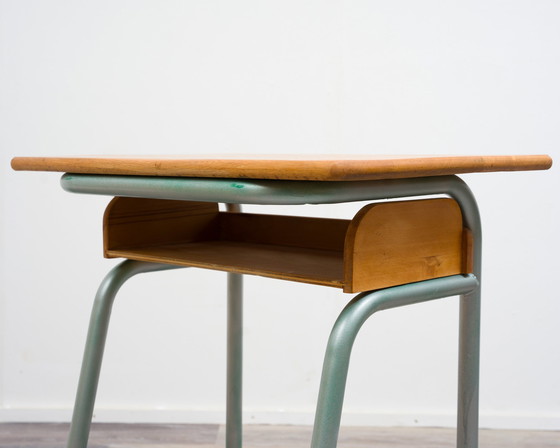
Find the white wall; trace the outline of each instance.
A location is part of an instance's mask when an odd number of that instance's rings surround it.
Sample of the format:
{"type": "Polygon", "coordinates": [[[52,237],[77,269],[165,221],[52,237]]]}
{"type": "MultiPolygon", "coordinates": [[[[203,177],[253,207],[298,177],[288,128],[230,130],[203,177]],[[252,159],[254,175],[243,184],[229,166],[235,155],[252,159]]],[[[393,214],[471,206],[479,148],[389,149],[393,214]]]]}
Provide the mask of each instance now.
{"type": "MultiPolygon", "coordinates": [[[[546,153],[559,158],[560,88],[560,2],[550,1],[327,1],[62,1],[0,0],[0,122],[1,242],[0,421],[69,420],[91,302],[98,283],[115,261],[101,258],[101,214],[109,198],[66,194],[59,187],[57,174],[11,172],[10,157],[72,154],[293,153],[386,153],[477,154],[546,153]]],[[[560,429],[560,301],[556,286],[558,271],[559,177],[557,167],[548,172],[463,175],[478,196],[485,230],[481,401],[482,427],[560,429]]],[[[124,287],[116,303],[98,399],[97,421],[224,421],[224,273],[186,270],[139,276],[124,287]]],[[[367,325],[355,348],[345,408],[344,424],[385,425],[454,425],[456,368],[457,301],[452,299],[379,314],[367,325]]],[[[246,357],[245,406],[247,422],[311,423],[324,347],[331,324],[349,297],[335,290],[250,277],[246,283],[246,357]]],[[[286,208],[285,212],[350,217],[358,204],[328,207],[286,208]]]]}

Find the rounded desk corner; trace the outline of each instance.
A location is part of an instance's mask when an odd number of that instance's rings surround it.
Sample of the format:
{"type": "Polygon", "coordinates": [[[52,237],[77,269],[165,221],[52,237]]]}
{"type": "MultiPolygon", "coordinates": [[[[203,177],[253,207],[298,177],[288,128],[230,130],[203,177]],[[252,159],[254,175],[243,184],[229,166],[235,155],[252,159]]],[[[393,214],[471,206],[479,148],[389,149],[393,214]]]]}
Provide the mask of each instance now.
{"type": "Polygon", "coordinates": [[[16,171],[19,171],[23,169],[21,166],[22,157],[13,157],[11,160],[10,164],[12,169],[16,171]]]}

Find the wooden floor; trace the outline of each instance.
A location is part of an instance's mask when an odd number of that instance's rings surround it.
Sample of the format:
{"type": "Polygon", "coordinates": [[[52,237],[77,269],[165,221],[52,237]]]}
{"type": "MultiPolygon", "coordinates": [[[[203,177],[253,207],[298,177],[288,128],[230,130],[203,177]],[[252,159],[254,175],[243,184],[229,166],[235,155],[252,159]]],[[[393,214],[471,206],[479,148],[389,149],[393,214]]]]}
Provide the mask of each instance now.
{"type": "MultiPolygon", "coordinates": [[[[143,424],[94,424],[90,438],[89,448],[207,448],[224,447],[224,427],[220,425],[171,424],[167,425],[143,424]]],[[[342,428],[338,447],[369,448],[445,448],[454,447],[455,430],[438,428],[354,428],[342,428]]],[[[0,423],[0,448],[60,448],[64,446],[69,424],[35,423],[0,423]]],[[[244,448],[306,448],[310,446],[311,428],[302,426],[281,426],[249,425],[244,428],[244,448]]],[[[560,448],[560,432],[548,431],[526,431],[480,430],[480,448],[560,448]]]]}

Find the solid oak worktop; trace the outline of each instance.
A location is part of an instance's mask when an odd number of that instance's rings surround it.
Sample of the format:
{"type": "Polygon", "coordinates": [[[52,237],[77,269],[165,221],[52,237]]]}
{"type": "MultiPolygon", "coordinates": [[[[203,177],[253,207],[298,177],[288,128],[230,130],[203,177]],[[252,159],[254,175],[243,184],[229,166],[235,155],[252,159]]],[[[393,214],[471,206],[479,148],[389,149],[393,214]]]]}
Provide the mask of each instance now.
{"type": "Polygon", "coordinates": [[[12,167],[16,170],[43,171],[53,171],[83,174],[157,176],[211,178],[263,179],[326,181],[353,181],[420,177],[482,172],[544,170],[552,166],[552,159],[546,155],[449,156],[427,155],[266,155],[259,156],[249,155],[218,155],[214,156],[194,155],[175,155],[171,156],[89,156],[67,157],[17,157],[12,160],[12,167]]]}

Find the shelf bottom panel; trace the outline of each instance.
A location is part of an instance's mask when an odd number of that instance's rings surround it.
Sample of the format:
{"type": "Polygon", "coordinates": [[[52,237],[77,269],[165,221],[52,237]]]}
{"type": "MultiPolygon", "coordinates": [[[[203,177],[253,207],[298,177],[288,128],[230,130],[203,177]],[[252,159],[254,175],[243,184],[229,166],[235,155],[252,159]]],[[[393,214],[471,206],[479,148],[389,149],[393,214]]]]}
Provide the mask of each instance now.
{"type": "Polygon", "coordinates": [[[178,244],[131,249],[115,249],[107,250],[106,258],[122,257],[135,260],[156,262],[261,276],[299,282],[342,288],[343,284],[343,256],[341,252],[282,246],[225,241],[207,241],[203,242],[178,244]]]}

